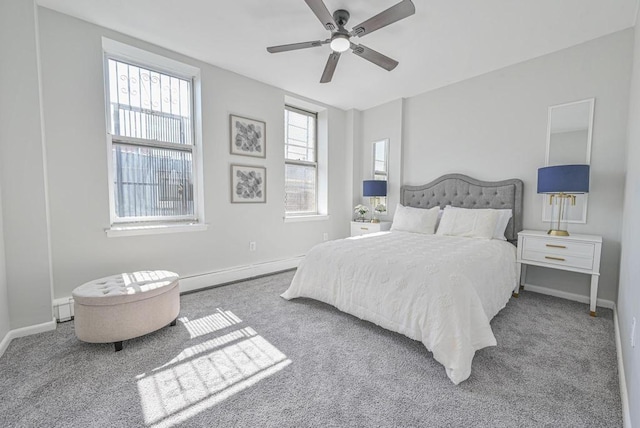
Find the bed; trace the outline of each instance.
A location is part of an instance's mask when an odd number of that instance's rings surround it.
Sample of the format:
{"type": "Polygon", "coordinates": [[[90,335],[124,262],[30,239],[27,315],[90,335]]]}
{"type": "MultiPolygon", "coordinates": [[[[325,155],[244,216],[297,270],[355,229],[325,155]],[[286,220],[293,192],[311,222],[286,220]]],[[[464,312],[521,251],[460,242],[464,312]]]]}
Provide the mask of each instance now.
{"type": "Polygon", "coordinates": [[[522,226],[522,180],[515,179],[493,182],[480,181],[460,174],[448,174],[424,186],[402,186],[400,201],[402,205],[414,208],[444,207],[510,209],[512,216],[505,230],[506,241],[392,231],[327,242],[313,247],[300,264],[290,286],[281,296],[287,300],[302,297],[310,298],[330,304],[342,311],[422,342],[436,360],[444,366],[447,375],[455,385],[470,377],[473,357],[477,350],[497,344],[489,322],[507,303],[513,292],[518,291],[515,243],[522,226]]]}

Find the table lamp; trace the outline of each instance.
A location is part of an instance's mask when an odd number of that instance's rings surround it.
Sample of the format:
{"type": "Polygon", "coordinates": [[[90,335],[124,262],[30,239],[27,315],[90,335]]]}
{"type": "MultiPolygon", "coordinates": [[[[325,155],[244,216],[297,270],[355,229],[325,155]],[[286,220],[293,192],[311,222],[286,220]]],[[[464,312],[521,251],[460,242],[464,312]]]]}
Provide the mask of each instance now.
{"type": "Polygon", "coordinates": [[[376,213],[375,209],[378,203],[379,197],[386,197],[387,193],[387,181],[381,180],[363,180],[363,196],[370,197],[372,208],[373,215],[371,222],[374,223],[379,223],[379,219],[376,218],[376,213]]]}
{"type": "Polygon", "coordinates": [[[579,164],[577,165],[563,165],[543,167],[538,169],[537,193],[542,194],[549,194],[549,203],[552,207],[551,220],[551,227],[547,234],[557,236],[568,236],[566,215],[569,202],[574,207],[576,200],[575,194],[589,193],[589,180],[590,166],[579,164]]]}

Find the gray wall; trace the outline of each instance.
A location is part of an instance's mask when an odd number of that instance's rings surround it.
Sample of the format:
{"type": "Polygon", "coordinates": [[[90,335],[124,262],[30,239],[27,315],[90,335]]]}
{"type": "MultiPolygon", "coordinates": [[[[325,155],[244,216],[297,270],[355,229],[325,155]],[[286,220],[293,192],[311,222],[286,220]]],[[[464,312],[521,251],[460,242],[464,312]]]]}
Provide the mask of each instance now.
{"type": "MultiPolygon", "coordinates": [[[[388,181],[387,214],[379,216],[381,220],[392,220],[396,205],[399,201],[403,170],[402,163],[402,151],[403,147],[402,136],[403,106],[403,99],[393,101],[361,112],[361,162],[360,166],[363,181],[373,179],[373,142],[385,139],[389,139],[388,181]]],[[[362,180],[356,189],[361,199],[361,203],[370,206],[370,198],[362,198],[362,180]]]]}
{"type": "Polygon", "coordinates": [[[37,24],[33,2],[29,0],[3,0],[0,5],[0,55],[3,65],[0,69],[0,117],[2,121],[0,128],[0,183],[2,188],[6,274],[11,325],[13,329],[52,321],[51,296],[51,271],[48,226],[45,154],[41,121],[40,81],[38,71],[37,38],[37,24]]]}
{"type": "Polygon", "coordinates": [[[6,277],[5,255],[4,244],[4,237],[2,213],[2,192],[0,188],[0,342],[4,338],[10,329],[9,307],[6,277]]]}
{"type": "Polygon", "coordinates": [[[637,403],[630,406],[631,426],[640,427],[640,421],[640,356],[640,199],[640,122],[638,118],[640,114],[640,32],[636,28],[633,58],[633,66],[628,134],[627,167],[623,216],[621,250],[620,283],[617,303],[623,359],[626,378],[629,403],[637,403]],[[633,349],[630,342],[632,321],[635,316],[636,322],[635,341],[636,345],[633,349]]]}
{"type": "Polygon", "coordinates": [[[285,93],[279,89],[47,9],[40,8],[40,30],[45,128],[47,136],[48,177],[50,196],[51,228],[55,298],[68,296],[74,287],[88,280],[117,272],[145,269],[169,269],[186,276],[302,255],[312,246],[322,241],[325,231],[331,239],[346,236],[349,230],[348,214],[352,191],[343,184],[352,180],[352,149],[346,143],[346,112],[329,107],[327,111],[329,124],[329,213],[333,214],[328,220],[284,224],[284,145],[283,113],[285,93]],[[203,153],[205,212],[209,230],[201,232],[112,238],[107,238],[104,231],[109,225],[105,106],[101,39],[102,35],[200,68],[202,81],[203,153]],[[229,113],[262,119],[267,123],[267,160],[229,155],[229,113]],[[230,163],[267,165],[267,204],[230,204],[230,163]],[[257,241],[257,252],[249,252],[249,241],[257,241]]]}
{"type": "MultiPolygon", "coordinates": [[[[545,230],[549,226],[541,221],[542,196],[536,194],[537,168],[544,166],[545,158],[548,106],[595,97],[595,110],[592,155],[591,187],[587,224],[570,224],[570,232],[602,235],[604,239],[599,297],[614,301],[617,295],[625,158],[625,148],[633,30],[626,30],[564,50],[407,99],[404,104],[403,137],[403,183],[416,185],[430,181],[443,174],[457,172],[485,180],[497,180],[517,177],[525,182],[524,209],[524,228],[545,230]]],[[[589,276],[531,267],[526,278],[528,283],[589,296],[589,276]]]]}
{"type": "Polygon", "coordinates": [[[351,149],[351,152],[349,160],[353,166],[350,186],[347,184],[351,189],[350,210],[349,216],[353,219],[354,215],[353,207],[354,207],[362,202],[362,150],[361,146],[362,138],[362,112],[355,109],[347,110],[346,129],[346,139],[351,149]]]}

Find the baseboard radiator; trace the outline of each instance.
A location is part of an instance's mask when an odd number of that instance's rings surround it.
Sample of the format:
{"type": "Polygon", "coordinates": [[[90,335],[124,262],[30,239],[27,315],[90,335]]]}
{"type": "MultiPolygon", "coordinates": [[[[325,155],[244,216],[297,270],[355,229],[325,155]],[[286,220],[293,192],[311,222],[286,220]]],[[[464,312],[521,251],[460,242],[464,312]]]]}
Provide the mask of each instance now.
{"type": "Polygon", "coordinates": [[[74,319],[74,302],[73,298],[69,297],[69,298],[56,299],[53,305],[54,317],[58,323],[66,322],[74,319]]]}
{"type": "MultiPolygon", "coordinates": [[[[270,261],[247,265],[233,267],[211,272],[189,276],[180,277],[180,290],[181,294],[200,290],[266,275],[288,270],[296,268],[304,256],[297,256],[290,258],[270,261]]],[[[74,320],[74,299],[70,296],[53,300],[53,305],[54,317],[58,323],[74,320]]]]}

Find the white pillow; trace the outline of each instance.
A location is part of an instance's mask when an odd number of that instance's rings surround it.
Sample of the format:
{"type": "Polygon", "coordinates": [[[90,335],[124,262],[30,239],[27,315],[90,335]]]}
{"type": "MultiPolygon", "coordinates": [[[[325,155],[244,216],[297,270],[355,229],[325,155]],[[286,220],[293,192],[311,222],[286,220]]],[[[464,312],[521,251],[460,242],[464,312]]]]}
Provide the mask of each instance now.
{"type": "Polygon", "coordinates": [[[444,210],[443,209],[439,209],[438,215],[435,227],[435,229],[436,231],[438,227],[441,219],[444,212],[444,210]]]}
{"type": "Polygon", "coordinates": [[[444,210],[443,216],[436,234],[439,235],[467,237],[492,239],[498,219],[498,214],[496,210],[488,209],[458,209],[448,206],[444,210]]]}
{"type": "Polygon", "coordinates": [[[434,234],[436,222],[437,222],[440,209],[437,206],[430,209],[426,209],[407,207],[398,204],[394,216],[391,231],[403,231],[426,234],[434,234]]]}
{"type": "MultiPolygon", "coordinates": [[[[498,212],[498,218],[495,229],[493,234],[492,239],[507,240],[504,235],[507,227],[508,223],[512,216],[512,209],[487,209],[492,210],[498,212]]],[[[455,207],[451,206],[447,206],[444,208],[459,210],[464,210],[467,208],[455,207]]]]}
{"type": "Polygon", "coordinates": [[[499,209],[495,211],[497,211],[499,216],[493,236],[493,239],[506,240],[505,234],[506,228],[509,222],[512,217],[512,209],[499,209]]]}

